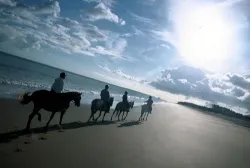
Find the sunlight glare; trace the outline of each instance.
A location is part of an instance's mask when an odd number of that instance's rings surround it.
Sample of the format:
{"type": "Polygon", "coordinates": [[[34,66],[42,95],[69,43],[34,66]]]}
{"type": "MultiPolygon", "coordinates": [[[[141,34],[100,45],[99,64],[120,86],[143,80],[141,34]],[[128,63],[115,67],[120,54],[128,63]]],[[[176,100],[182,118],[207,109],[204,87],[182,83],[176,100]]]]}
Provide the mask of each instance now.
{"type": "Polygon", "coordinates": [[[180,54],[184,61],[194,66],[211,70],[217,69],[222,66],[224,61],[228,60],[229,52],[232,50],[234,38],[234,34],[230,29],[230,25],[228,21],[223,16],[219,8],[212,6],[204,6],[206,7],[196,6],[185,10],[181,9],[181,14],[177,15],[175,29],[176,36],[178,40],[177,44],[178,50],[180,54]]]}

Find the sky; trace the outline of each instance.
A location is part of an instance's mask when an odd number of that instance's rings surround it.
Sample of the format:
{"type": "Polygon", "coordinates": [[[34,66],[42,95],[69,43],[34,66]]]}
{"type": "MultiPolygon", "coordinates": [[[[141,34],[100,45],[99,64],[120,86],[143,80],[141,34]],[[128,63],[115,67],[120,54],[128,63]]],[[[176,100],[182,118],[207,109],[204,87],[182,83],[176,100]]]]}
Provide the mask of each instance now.
{"type": "Polygon", "coordinates": [[[182,100],[191,101],[202,100],[206,102],[216,103],[228,107],[245,114],[250,108],[250,71],[249,50],[250,34],[249,23],[250,15],[248,11],[250,7],[250,1],[246,0],[114,0],[76,0],[72,1],[66,0],[17,0],[0,0],[0,50],[12,54],[45,64],[77,73],[100,80],[154,95],[168,101],[178,101],[182,100]]]}

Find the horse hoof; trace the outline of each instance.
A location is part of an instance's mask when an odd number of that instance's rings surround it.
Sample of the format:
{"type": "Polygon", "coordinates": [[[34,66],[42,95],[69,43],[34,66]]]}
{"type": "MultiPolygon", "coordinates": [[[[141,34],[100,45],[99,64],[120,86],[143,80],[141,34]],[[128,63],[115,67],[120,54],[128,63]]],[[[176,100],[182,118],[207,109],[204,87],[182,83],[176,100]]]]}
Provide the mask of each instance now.
{"type": "Polygon", "coordinates": [[[44,129],[44,133],[47,133],[48,132],[48,128],[46,126],[44,129]]]}
{"type": "Polygon", "coordinates": [[[27,128],[25,130],[24,128],[24,133],[28,134],[32,132],[29,130],[31,129],[27,128]]]}

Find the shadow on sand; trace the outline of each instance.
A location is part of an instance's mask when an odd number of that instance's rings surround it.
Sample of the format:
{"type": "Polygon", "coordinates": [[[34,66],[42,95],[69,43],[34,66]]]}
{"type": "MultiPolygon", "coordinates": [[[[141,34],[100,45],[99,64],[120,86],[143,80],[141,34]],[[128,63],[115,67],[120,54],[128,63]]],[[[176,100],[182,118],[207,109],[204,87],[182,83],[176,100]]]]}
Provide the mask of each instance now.
{"type": "Polygon", "coordinates": [[[143,123],[139,121],[129,121],[131,122],[126,122],[121,124],[118,126],[116,127],[128,127],[133,126],[140,125],[143,123]]]}
{"type": "MultiPolygon", "coordinates": [[[[115,124],[117,122],[111,121],[105,121],[103,122],[99,121],[95,123],[80,122],[76,122],[66,123],[62,125],[63,130],[77,129],[80,128],[92,126],[96,126],[107,125],[115,124]]],[[[24,130],[19,130],[3,133],[0,134],[0,143],[8,143],[12,141],[13,140],[25,135],[29,135],[29,133],[28,133],[23,129],[24,130]]],[[[32,134],[36,134],[45,133],[44,131],[45,131],[44,127],[38,127],[30,130],[30,131],[32,134]]],[[[59,125],[50,125],[47,132],[58,131],[60,130],[58,126],[59,125]]]]}

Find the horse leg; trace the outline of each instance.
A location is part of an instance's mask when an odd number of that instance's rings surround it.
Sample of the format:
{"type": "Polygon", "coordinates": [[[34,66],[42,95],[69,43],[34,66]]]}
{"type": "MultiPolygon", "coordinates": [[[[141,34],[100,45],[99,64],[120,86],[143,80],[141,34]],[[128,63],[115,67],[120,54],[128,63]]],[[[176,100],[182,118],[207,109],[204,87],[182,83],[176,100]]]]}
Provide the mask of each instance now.
{"type": "Polygon", "coordinates": [[[146,113],[144,118],[145,118],[146,121],[147,119],[148,112],[146,113]]]}
{"type": "Polygon", "coordinates": [[[146,122],[149,114],[149,113],[147,113],[146,122]]]}
{"type": "Polygon", "coordinates": [[[144,111],[142,120],[146,119],[145,118],[146,112],[145,113],[144,111]]]}
{"type": "Polygon", "coordinates": [[[96,123],[97,121],[100,117],[102,113],[101,109],[99,115],[95,120],[96,123]]]}
{"type": "Polygon", "coordinates": [[[139,121],[143,119],[142,118],[144,114],[144,112],[141,112],[141,117],[140,115],[139,121]]]}
{"type": "Polygon", "coordinates": [[[124,120],[127,118],[128,114],[128,112],[126,112],[126,116],[125,116],[124,120]]]}
{"type": "Polygon", "coordinates": [[[49,124],[53,118],[56,112],[52,112],[52,113],[49,120],[46,125],[45,127],[45,131],[46,133],[49,125],[49,124]]]}
{"type": "Polygon", "coordinates": [[[29,116],[29,117],[26,127],[26,131],[29,131],[31,122],[35,115],[39,112],[40,108],[39,108],[35,106],[34,105],[33,111],[29,116]]]}
{"type": "Polygon", "coordinates": [[[125,111],[123,112],[124,116],[123,120],[125,120],[127,115],[127,112],[125,111]]]}
{"type": "Polygon", "coordinates": [[[41,114],[39,113],[37,113],[38,119],[38,121],[42,122],[41,121],[41,114]]]}
{"type": "Polygon", "coordinates": [[[62,124],[62,120],[65,113],[65,111],[61,111],[60,119],[59,123],[60,131],[62,131],[62,127],[61,129],[62,124]]]}
{"type": "Polygon", "coordinates": [[[103,117],[102,122],[104,122],[104,119],[107,112],[105,110],[103,117]]]}
{"type": "Polygon", "coordinates": [[[145,119],[148,113],[149,112],[145,113],[144,119],[145,119]]]}
{"type": "Polygon", "coordinates": [[[94,116],[95,112],[92,116],[92,121],[96,120],[95,119],[94,116]]]}
{"type": "Polygon", "coordinates": [[[118,117],[118,121],[120,121],[120,117],[121,111],[119,109],[118,113],[119,111],[118,117]]]}
{"type": "Polygon", "coordinates": [[[94,122],[94,117],[95,111],[94,110],[92,111],[91,109],[91,113],[89,118],[87,122],[88,124],[90,121],[92,117],[94,122]]]}
{"type": "Polygon", "coordinates": [[[122,113],[122,122],[124,119],[124,110],[122,113]]]}
{"type": "Polygon", "coordinates": [[[111,122],[112,120],[112,118],[116,111],[117,110],[114,110],[111,117],[111,122]]]}

